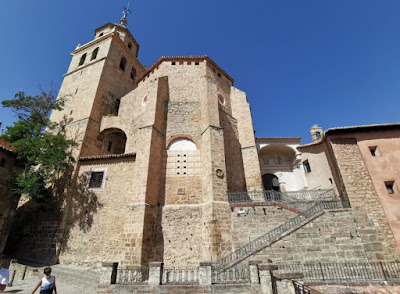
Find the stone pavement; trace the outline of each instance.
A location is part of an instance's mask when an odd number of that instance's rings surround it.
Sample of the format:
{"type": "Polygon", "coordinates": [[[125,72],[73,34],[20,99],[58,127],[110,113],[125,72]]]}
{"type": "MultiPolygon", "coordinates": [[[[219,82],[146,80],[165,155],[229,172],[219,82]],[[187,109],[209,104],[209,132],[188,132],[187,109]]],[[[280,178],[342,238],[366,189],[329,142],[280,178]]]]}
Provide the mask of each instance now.
{"type": "MultiPolygon", "coordinates": [[[[82,293],[95,294],[97,293],[98,277],[98,273],[93,269],[87,267],[75,266],[53,265],[55,266],[51,266],[52,270],[52,274],[56,277],[57,293],[60,294],[82,293]]],[[[7,287],[3,293],[11,293],[30,294],[43,275],[43,267],[28,267],[26,276],[24,280],[15,280],[13,287],[7,287]]],[[[38,289],[35,293],[39,293],[38,289]]]]}

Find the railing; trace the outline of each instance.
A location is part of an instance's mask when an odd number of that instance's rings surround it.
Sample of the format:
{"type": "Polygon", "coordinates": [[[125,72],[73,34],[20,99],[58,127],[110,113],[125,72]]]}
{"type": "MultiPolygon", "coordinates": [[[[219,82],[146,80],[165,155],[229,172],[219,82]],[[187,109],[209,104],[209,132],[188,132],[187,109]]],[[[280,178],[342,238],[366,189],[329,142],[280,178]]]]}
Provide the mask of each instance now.
{"type": "Polygon", "coordinates": [[[288,220],[284,223],[274,229],[254,240],[250,242],[231,253],[220,259],[216,262],[216,267],[220,269],[225,269],[230,267],[236,264],[251,255],[267,246],[269,242],[280,237],[285,233],[294,228],[303,222],[308,218],[314,216],[325,209],[329,209],[346,208],[350,207],[350,203],[347,201],[340,202],[336,201],[334,202],[324,202],[318,203],[313,206],[305,211],[301,214],[288,220]]]}
{"type": "Polygon", "coordinates": [[[212,283],[215,284],[225,284],[230,283],[228,284],[237,283],[246,283],[250,282],[250,274],[248,266],[238,266],[230,268],[226,270],[222,270],[216,267],[213,267],[212,272],[212,283]]]}
{"type": "Polygon", "coordinates": [[[311,289],[304,285],[304,284],[294,281],[293,280],[294,291],[295,289],[295,294],[311,294],[311,289]]]}
{"type": "Polygon", "coordinates": [[[118,268],[117,271],[117,276],[116,283],[119,284],[143,284],[147,282],[148,277],[149,273],[149,269],[146,267],[132,267],[128,268],[118,268]]]}
{"type": "Polygon", "coordinates": [[[353,282],[362,281],[400,281],[400,261],[394,261],[390,262],[376,262],[354,263],[313,263],[295,264],[279,265],[279,270],[300,272],[304,274],[304,280],[313,281],[355,281],[353,282]]]}
{"type": "Polygon", "coordinates": [[[305,190],[297,191],[281,192],[270,190],[260,190],[237,192],[228,192],[228,199],[230,203],[257,202],[267,202],[271,201],[288,202],[311,201],[327,201],[336,198],[335,191],[332,189],[326,190],[305,190]]]}
{"type": "Polygon", "coordinates": [[[163,269],[162,280],[162,284],[198,284],[199,280],[199,268],[197,267],[195,268],[165,268],[163,269]]]}

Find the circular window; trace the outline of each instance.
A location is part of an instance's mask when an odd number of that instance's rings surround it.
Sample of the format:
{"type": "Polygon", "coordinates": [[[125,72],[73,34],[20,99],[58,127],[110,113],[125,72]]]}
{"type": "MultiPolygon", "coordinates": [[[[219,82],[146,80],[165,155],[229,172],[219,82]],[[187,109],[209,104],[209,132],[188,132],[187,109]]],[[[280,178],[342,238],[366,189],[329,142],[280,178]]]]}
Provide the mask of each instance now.
{"type": "Polygon", "coordinates": [[[146,94],[143,98],[141,103],[143,107],[144,106],[147,104],[148,99],[148,95],[146,94]]]}
{"type": "Polygon", "coordinates": [[[101,33],[100,32],[99,37],[103,36],[103,33],[101,33]]]}
{"type": "Polygon", "coordinates": [[[226,102],[226,101],[223,95],[222,94],[218,94],[218,100],[221,105],[225,106],[226,102]]]}

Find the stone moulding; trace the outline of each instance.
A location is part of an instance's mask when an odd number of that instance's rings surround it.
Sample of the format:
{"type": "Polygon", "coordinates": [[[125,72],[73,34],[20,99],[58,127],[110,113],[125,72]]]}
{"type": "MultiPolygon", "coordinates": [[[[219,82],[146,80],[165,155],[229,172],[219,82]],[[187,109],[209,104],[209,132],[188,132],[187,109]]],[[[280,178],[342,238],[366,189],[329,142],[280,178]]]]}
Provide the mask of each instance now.
{"type": "Polygon", "coordinates": [[[81,157],[77,160],[81,162],[84,161],[101,160],[105,159],[109,159],[126,158],[136,158],[136,153],[128,153],[124,154],[114,154],[100,155],[81,157]]]}

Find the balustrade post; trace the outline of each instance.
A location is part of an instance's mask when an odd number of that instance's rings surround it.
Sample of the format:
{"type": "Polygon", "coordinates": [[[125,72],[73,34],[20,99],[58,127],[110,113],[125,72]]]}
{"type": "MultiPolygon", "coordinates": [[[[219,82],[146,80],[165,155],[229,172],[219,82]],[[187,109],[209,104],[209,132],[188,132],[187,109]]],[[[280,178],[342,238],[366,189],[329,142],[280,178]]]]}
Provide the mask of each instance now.
{"type": "Polygon", "coordinates": [[[113,293],[111,287],[110,289],[110,285],[115,284],[116,284],[117,276],[118,262],[104,262],[102,263],[100,279],[98,287],[97,293],[107,294],[109,293],[113,293]]]}
{"type": "Polygon", "coordinates": [[[162,275],[162,271],[163,263],[161,262],[152,262],[150,263],[149,264],[149,275],[148,284],[151,285],[160,285],[161,283],[162,275]]]}
{"type": "Polygon", "coordinates": [[[260,279],[258,269],[258,265],[262,263],[261,261],[257,260],[250,260],[248,263],[249,266],[250,280],[251,283],[258,284],[260,283],[260,279]]]}
{"type": "Polygon", "coordinates": [[[278,269],[278,266],[271,263],[267,264],[263,263],[265,264],[262,264],[258,265],[260,279],[261,289],[261,293],[264,294],[274,294],[275,285],[273,275],[273,271],[278,269]]]}
{"type": "Polygon", "coordinates": [[[280,293],[295,294],[295,289],[292,281],[295,280],[300,280],[304,277],[303,273],[297,272],[283,272],[277,271],[273,273],[273,275],[277,283],[277,293],[280,293]]]}
{"type": "Polygon", "coordinates": [[[202,285],[211,285],[212,283],[212,263],[210,262],[201,262],[199,268],[199,284],[202,285]]]}
{"type": "Polygon", "coordinates": [[[118,262],[103,262],[102,264],[100,280],[100,285],[107,285],[114,284],[116,283],[117,275],[118,262]]]}

